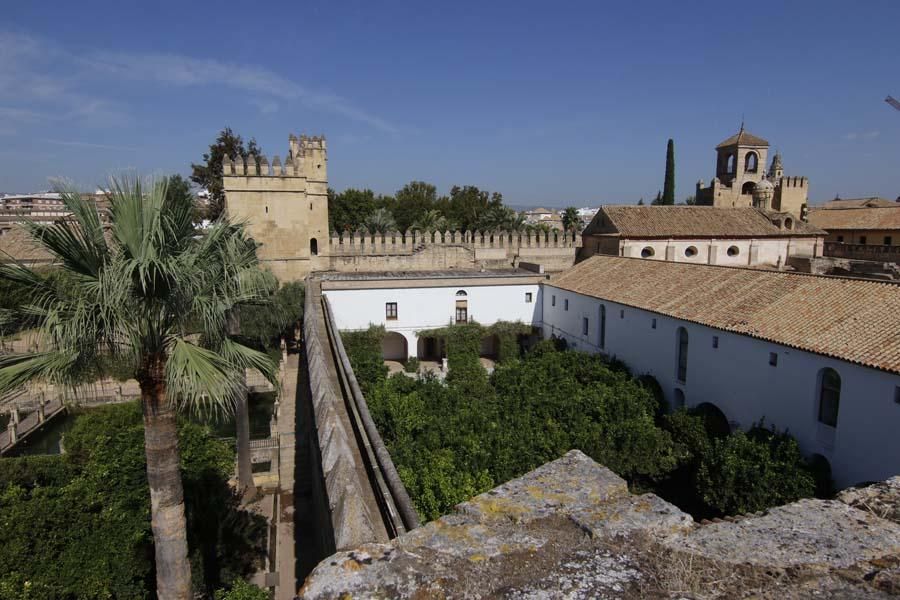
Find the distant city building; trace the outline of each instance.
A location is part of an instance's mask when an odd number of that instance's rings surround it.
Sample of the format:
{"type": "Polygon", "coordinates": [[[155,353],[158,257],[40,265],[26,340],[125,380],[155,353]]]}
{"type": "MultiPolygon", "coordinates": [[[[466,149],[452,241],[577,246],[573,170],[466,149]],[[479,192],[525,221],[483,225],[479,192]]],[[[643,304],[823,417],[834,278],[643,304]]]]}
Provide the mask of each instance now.
{"type": "Polygon", "coordinates": [[[827,202],[822,205],[814,208],[819,209],[835,209],[858,208],[874,208],[895,207],[900,206],[900,198],[894,201],[878,197],[867,197],[865,198],[843,199],[837,198],[827,202]]]}
{"type": "Polygon", "coordinates": [[[703,179],[697,182],[695,198],[697,204],[718,207],[752,207],[790,213],[802,218],[808,195],[808,179],[804,177],[785,177],[781,156],[777,151],[767,173],[765,167],[769,145],[768,141],[745,131],[742,124],[740,131],[722,142],[716,147],[717,157],[716,174],[709,187],[704,187],[703,179]]]}
{"type": "Polygon", "coordinates": [[[548,226],[552,229],[557,229],[562,230],[562,220],[561,216],[557,210],[540,207],[532,210],[524,211],[523,214],[527,223],[533,225],[544,224],[548,226]]]}
{"type": "Polygon", "coordinates": [[[825,232],[798,219],[794,215],[752,208],[722,208],[702,206],[648,206],[614,205],[603,206],[582,234],[582,248],[579,254],[580,261],[596,254],[683,262],[738,266],[784,266],[790,256],[816,257],[822,254],[825,232]]]}

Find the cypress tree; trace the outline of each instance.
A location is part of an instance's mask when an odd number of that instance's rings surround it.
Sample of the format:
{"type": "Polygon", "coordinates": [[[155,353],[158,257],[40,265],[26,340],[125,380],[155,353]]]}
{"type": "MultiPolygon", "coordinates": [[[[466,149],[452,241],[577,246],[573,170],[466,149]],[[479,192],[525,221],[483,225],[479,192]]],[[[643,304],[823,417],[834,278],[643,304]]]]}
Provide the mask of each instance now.
{"type": "Polygon", "coordinates": [[[673,139],[669,138],[667,146],[665,177],[662,204],[671,205],[675,205],[675,189],[674,156],[674,144],[673,139]]]}

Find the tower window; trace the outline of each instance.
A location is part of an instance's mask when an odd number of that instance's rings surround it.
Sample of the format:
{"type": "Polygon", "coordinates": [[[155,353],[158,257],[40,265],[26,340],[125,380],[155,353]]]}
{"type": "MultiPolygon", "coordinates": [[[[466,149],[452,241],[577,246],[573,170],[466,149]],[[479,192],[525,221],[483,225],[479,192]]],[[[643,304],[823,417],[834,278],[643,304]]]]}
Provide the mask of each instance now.
{"type": "Polygon", "coordinates": [[[311,238],[310,241],[310,253],[313,257],[318,255],[318,248],[317,239],[315,238],[311,238]]]}
{"type": "Polygon", "coordinates": [[[745,162],[745,171],[749,173],[756,173],[758,170],[758,161],[759,163],[758,155],[754,152],[750,152],[746,155],[745,162]]]}

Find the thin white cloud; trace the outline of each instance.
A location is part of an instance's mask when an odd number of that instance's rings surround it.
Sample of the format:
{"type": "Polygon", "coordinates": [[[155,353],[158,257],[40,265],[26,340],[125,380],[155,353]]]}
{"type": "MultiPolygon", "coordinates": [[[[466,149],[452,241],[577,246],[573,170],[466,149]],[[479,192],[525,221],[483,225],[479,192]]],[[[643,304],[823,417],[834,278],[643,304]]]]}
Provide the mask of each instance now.
{"type": "Polygon", "coordinates": [[[173,54],[90,51],[82,54],[45,39],[0,30],[0,99],[43,103],[54,108],[59,117],[99,125],[119,125],[128,119],[125,110],[111,100],[107,84],[110,80],[160,84],[182,87],[224,87],[247,93],[251,102],[256,101],[261,112],[270,113],[279,109],[279,103],[294,103],[340,115],[387,133],[397,133],[397,128],[386,120],[370,113],[341,96],[300,84],[263,67],[173,54]],[[103,88],[102,96],[93,90],[103,88]]]}
{"type": "Polygon", "coordinates": [[[337,95],[312,89],[285,78],[265,68],[210,59],[198,59],[174,54],[132,54],[103,52],[86,56],[86,64],[120,78],[155,82],[179,86],[223,86],[282,100],[298,102],[307,106],[336,113],[357,121],[363,122],[385,132],[396,133],[397,128],[387,121],[355,106],[349,101],[337,95]]]}
{"type": "Polygon", "coordinates": [[[853,132],[847,133],[844,137],[845,140],[852,141],[861,140],[865,141],[874,140],[880,136],[880,131],[874,130],[873,131],[861,132],[853,132]]]}
{"type": "Polygon", "coordinates": [[[99,149],[121,151],[140,151],[141,149],[136,147],[115,145],[81,141],[75,141],[52,139],[44,139],[43,142],[50,144],[62,146],[85,148],[99,149]]]}

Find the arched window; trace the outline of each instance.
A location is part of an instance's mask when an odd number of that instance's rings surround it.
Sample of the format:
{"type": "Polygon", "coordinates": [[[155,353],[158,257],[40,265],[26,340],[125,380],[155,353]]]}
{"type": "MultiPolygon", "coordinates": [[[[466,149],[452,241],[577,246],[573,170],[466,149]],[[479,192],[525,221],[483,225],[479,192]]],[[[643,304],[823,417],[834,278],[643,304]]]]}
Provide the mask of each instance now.
{"type": "Polygon", "coordinates": [[[735,154],[729,154],[726,160],[726,173],[731,174],[735,173],[735,154]]]}
{"type": "Polygon", "coordinates": [[[605,340],[606,318],[606,312],[605,305],[601,304],[599,308],[599,347],[603,350],[605,347],[605,340]]]}
{"type": "Polygon", "coordinates": [[[677,331],[677,380],[684,383],[686,380],[688,353],[688,333],[684,327],[679,327],[677,331]]]}
{"type": "Polygon", "coordinates": [[[752,195],[755,187],[755,182],[749,181],[742,184],[741,195],[752,195]]]}
{"type": "Polygon", "coordinates": [[[684,392],[680,388],[676,388],[674,392],[674,403],[673,407],[675,411],[685,407],[685,396],[684,392]]]}
{"type": "Polygon", "coordinates": [[[758,155],[754,152],[749,152],[745,158],[745,171],[749,173],[756,173],[758,170],[758,155]]]}
{"type": "Polygon", "coordinates": [[[834,369],[828,368],[820,370],[819,381],[819,392],[818,421],[831,427],[836,427],[839,409],[839,405],[841,388],[841,379],[838,373],[834,369]]]}
{"type": "Polygon", "coordinates": [[[456,296],[463,296],[463,297],[467,296],[467,294],[464,290],[460,290],[456,292],[456,296]]]}
{"type": "Polygon", "coordinates": [[[645,247],[641,250],[641,257],[644,258],[650,258],[654,256],[655,252],[653,248],[649,246],[645,247]]]}
{"type": "Polygon", "coordinates": [[[784,225],[785,229],[791,230],[793,225],[793,220],[789,217],[784,220],[784,225]]]}
{"type": "Polygon", "coordinates": [[[318,255],[318,248],[317,239],[315,238],[311,238],[310,241],[310,253],[313,257],[318,255]]]}

